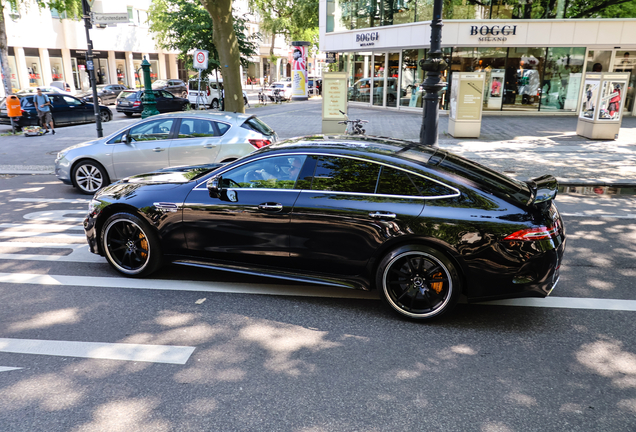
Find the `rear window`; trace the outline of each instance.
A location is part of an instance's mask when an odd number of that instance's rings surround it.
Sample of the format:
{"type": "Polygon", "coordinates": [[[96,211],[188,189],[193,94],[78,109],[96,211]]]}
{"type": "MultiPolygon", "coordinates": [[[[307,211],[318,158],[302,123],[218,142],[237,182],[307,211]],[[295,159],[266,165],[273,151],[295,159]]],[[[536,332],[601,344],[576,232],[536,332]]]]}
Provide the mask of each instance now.
{"type": "Polygon", "coordinates": [[[275,133],[272,129],[259,119],[255,117],[251,117],[242,124],[241,127],[265,135],[272,135],[275,133]]]}
{"type": "MultiPolygon", "coordinates": [[[[189,90],[192,91],[199,91],[199,82],[197,81],[189,81],[189,90]]],[[[200,86],[200,91],[206,91],[207,89],[207,82],[203,81],[201,81],[200,86]]]]}
{"type": "Polygon", "coordinates": [[[119,98],[130,100],[136,100],[137,98],[137,92],[135,91],[123,91],[118,95],[118,99],[119,98]]]}

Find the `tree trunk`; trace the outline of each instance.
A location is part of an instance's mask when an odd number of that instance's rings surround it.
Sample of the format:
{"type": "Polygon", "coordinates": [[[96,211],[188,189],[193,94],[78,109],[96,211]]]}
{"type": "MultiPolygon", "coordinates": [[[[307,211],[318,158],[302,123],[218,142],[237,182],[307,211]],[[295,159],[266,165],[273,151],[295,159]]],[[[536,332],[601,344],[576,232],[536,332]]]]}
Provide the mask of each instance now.
{"type": "MultiPolygon", "coordinates": [[[[6,31],[6,25],[4,15],[4,3],[0,0],[0,58],[2,66],[2,72],[4,76],[2,83],[5,90],[5,96],[11,95],[13,93],[10,78],[9,66],[8,57],[8,43],[6,31]]],[[[16,73],[18,71],[11,71],[16,73]]]]}
{"type": "Polygon", "coordinates": [[[220,68],[223,79],[223,85],[225,93],[225,111],[245,113],[242,89],[240,70],[240,55],[238,41],[234,29],[234,21],[232,13],[232,0],[200,0],[203,6],[211,16],[213,23],[213,41],[215,45],[219,56],[220,68]]]}

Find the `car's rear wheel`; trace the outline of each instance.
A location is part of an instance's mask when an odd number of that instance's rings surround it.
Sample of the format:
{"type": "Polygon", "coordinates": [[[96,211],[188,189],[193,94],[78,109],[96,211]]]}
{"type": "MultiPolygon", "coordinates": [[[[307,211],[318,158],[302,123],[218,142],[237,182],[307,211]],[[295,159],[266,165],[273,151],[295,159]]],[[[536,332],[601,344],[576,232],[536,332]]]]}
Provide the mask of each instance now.
{"type": "Polygon", "coordinates": [[[100,111],[100,118],[101,122],[109,122],[111,119],[111,115],[106,111],[100,111]]]}
{"type": "Polygon", "coordinates": [[[435,249],[421,245],[409,245],[398,248],[387,254],[379,264],[376,275],[376,286],[384,302],[395,312],[404,317],[417,320],[429,319],[440,316],[453,308],[459,297],[461,290],[461,279],[457,270],[450,260],[443,254],[435,249]]]}
{"type": "Polygon", "coordinates": [[[219,103],[218,99],[215,99],[211,102],[210,107],[212,109],[218,109],[219,107],[219,103]]]}
{"type": "Polygon", "coordinates": [[[97,162],[90,160],[81,160],[72,168],[72,179],[74,186],[78,188],[82,193],[91,195],[110,183],[108,175],[104,167],[97,162]]]}
{"type": "Polygon", "coordinates": [[[186,103],[183,104],[181,108],[182,111],[186,111],[190,109],[190,104],[186,102],[186,103]]]}
{"type": "Polygon", "coordinates": [[[98,98],[98,105],[103,105],[103,101],[102,100],[99,96],[98,98]]]}
{"type": "Polygon", "coordinates": [[[108,218],[104,224],[101,233],[101,242],[106,257],[110,265],[123,274],[134,277],[146,276],[157,270],[161,263],[161,253],[159,241],[155,233],[144,221],[134,214],[124,212],[115,214],[108,218]]]}
{"type": "Polygon", "coordinates": [[[188,94],[187,91],[183,91],[181,94],[181,97],[186,99],[188,98],[188,94]]]}

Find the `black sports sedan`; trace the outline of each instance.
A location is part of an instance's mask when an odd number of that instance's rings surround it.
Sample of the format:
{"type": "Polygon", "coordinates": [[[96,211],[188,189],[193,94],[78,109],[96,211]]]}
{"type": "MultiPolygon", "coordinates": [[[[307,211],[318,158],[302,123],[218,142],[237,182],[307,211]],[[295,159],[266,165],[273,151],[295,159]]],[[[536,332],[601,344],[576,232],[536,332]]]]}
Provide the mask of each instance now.
{"type": "MultiPolygon", "coordinates": [[[[114,84],[109,84],[105,85],[97,85],[98,104],[115,104],[118,96],[122,91],[128,89],[124,85],[114,84]]],[[[75,96],[87,102],[92,103],[93,99],[92,89],[88,89],[90,90],[84,92],[78,93],[75,96]]]]}
{"type": "Polygon", "coordinates": [[[91,251],[104,256],[117,271],[129,276],[146,276],[158,269],[162,262],[368,290],[377,289],[387,305],[398,314],[413,319],[429,319],[449,311],[462,295],[470,301],[519,297],[546,297],[557,284],[566,240],[563,222],[553,201],[557,192],[557,180],[548,175],[524,183],[443,150],[425,147],[409,142],[378,138],[313,136],[274,143],[228,165],[170,168],[125,179],[98,192],[92,201],[84,225],[91,251]]]}
{"type": "MultiPolygon", "coordinates": [[[[52,115],[55,126],[70,125],[91,122],[95,121],[94,105],[83,101],[73,96],[53,93],[46,93],[50,99],[52,104],[52,115]]],[[[33,100],[33,95],[18,95],[17,96],[20,100],[22,112],[22,117],[16,117],[14,121],[18,127],[31,126],[35,126],[39,124],[39,120],[33,100]]],[[[0,106],[0,124],[5,124],[10,125],[12,120],[8,117],[5,100],[0,106]]],[[[112,112],[108,107],[100,106],[100,118],[102,122],[109,122],[112,118],[112,112]]]]}
{"type": "MultiPolygon", "coordinates": [[[[116,111],[121,112],[130,117],[134,114],[141,114],[144,108],[142,98],[144,90],[125,90],[120,93],[116,102],[116,111]]],[[[190,106],[189,100],[185,98],[177,97],[170,93],[164,90],[153,90],[156,102],[156,108],[161,113],[187,110],[190,106]]]]}

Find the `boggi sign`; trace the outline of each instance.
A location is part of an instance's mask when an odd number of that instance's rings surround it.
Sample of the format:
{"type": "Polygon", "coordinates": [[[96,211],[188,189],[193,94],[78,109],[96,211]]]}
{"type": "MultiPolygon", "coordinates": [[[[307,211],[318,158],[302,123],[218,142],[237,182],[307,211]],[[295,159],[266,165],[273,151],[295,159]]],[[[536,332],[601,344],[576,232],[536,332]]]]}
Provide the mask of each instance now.
{"type": "Polygon", "coordinates": [[[476,26],[471,26],[470,35],[475,36],[479,35],[479,41],[491,42],[496,41],[503,42],[507,41],[507,36],[516,35],[517,25],[507,25],[501,26],[497,25],[491,26],[484,25],[480,27],[476,26]]]}
{"type": "Polygon", "coordinates": [[[355,41],[357,44],[358,42],[360,47],[369,46],[374,46],[375,42],[379,40],[379,32],[371,32],[369,33],[360,33],[355,35],[355,41]]]}

